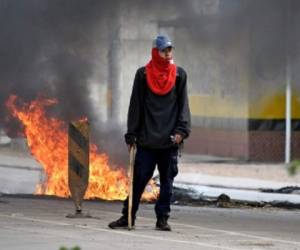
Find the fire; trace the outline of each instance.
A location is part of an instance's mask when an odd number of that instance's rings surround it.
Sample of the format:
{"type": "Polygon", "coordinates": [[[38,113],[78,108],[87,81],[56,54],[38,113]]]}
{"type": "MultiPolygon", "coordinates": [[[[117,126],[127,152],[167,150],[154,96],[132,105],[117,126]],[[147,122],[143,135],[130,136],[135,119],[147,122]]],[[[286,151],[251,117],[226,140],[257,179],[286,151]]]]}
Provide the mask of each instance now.
{"type": "MultiPolygon", "coordinates": [[[[28,103],[23,103],[20,107],[16,104],[18,97],[12,94],[7,101],[6,104],[12,115],[21,121],[24,127],[24,133],[27,139],[28,146],[33,156],[42,166],[47,177],[44,183],[38,184],[36,192],[38,194],[55,195],[61,197],[70,197],[68,185],[68,166],[67,154],[68,142],[66,124],[62,121],[53,117],[47,117],[45,110],[48,107],[57,104],[56,99],[45,99],[39,98],[28,103]]],[[[90,168],[89,185],[85,195],[85,199],[96,198],[111,200],[122,200],[127,197],[128,187],[128,180],[125,171],[121,168],[113,170],[109,167],[107,154],[100,153],[96,145],[90,144],[90,168]]],[[[148,187],[143,195],[143,200],[153,200],[157,198],[158,190],[154,182],[153,180],[148,185],[148,187]]]]}

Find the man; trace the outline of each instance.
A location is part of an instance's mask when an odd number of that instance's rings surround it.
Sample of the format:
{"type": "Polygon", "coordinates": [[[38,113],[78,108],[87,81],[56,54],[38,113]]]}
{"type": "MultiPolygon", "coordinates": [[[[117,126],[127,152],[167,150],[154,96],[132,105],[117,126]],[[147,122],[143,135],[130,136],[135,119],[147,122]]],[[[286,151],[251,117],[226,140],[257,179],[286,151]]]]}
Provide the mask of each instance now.
{"type": "MultiPolygon", "coordinates": [[[[188,102],[187,89],[186,82],[187,78],[186,73],[182,68],[175,65],[172,58],[173,46],[169,38],[165,36],[157,36],[153,43],[152,54],[152,58],[146,66],[137,70],[133,86],[128,114],[127,131],[125,135],[125,140],[129,150],[135,143],[137,146],[137,150],[134,167],[133,190],[133,199],[132,216],[134,224],[141,196],[147,184],[153,175],[156,164],[160,175],[160,194],[155,206],[155,210],[157,219],[156,226],[156,230],[171,231],[171,228],[168,222],[174,177],[178,174],[177,164],[178,148],[185,138],[189,137],[190,129],[190,112],[188,102]]],[[[113,229],[120,228],[124,228],[128,226],[128,197],[124,202],[122,213],[124,215],[119,219],[110,223],[108,226],[113,229]]]]}

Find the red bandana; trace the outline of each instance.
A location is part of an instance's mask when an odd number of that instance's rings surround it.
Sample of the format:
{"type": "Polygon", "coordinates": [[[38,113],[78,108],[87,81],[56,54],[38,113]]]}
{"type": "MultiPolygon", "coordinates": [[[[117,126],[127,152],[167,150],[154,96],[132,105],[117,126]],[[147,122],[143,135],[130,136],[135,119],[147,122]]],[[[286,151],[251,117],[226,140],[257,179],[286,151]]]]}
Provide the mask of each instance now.
{"type": "Polygon", "coordinates": [[[169,60],[165,59],[160,56],[157,48],[153,48],[152,51],[152,58],[148,64],[146,66],[146,74],[147,84],[149,88],[150,88],[152,92],[158,95],[164,95],[166,94],[174,87],[176,79],[176,65],[169,60]]]}

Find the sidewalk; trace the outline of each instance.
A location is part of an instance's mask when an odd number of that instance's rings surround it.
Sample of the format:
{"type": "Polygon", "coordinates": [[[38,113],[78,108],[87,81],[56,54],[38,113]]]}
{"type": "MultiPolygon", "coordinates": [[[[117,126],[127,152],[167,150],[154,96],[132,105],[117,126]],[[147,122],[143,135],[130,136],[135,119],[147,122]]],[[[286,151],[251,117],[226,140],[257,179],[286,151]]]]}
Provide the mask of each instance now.
{"type": "Polygon", "coordinates": [[[184,188],[191,189],[196,194],[198,193],[199,197],[206,197],[215,198],[224,193],[229,196],[232,200],[259,202],[287,202],[296,204],[300,204],[300,194],[299,190],[287,194],[280,192],[276,194],[276,190],[287,187],[300,187],[300,174],[293,177],[289,176],[285,164],[268,164],[243,162],[227,158],[221,158],[210,156],[183,155],[179,162],[179,173],[175,180],[174,185],[179,188],[184,188]]]}
{"type": "MultiPolygon", "coordinates": [[[[174,186],[178,188],[192,191],[195,199],[204,198],[215,199],[222,194],[229,196],[231,200],[251,202],[286,202],[300,205],[300,190],[288,194],[273,192],[281,188],[293,186],[300,187],[300,173],[293,177],[288,176],[285,164],[267,164],[243,162],[227,158],[220,158],[211,156],[191,155],[183,155],[179,160],[179,174],[175,179],[174,186]],[[262,192],[264,190],[269,192],[262,192]]],[[[32,158],[28,152],[20,151],[14,151],[4,148],[0,148],[0,193],[17,193],[30,194],[34,193],[36,184],[44,177],[41,166],[32,158]]]]}
{"type": "Polygon", "coordinates": [[[33,194],[36,189],[36,184],[41,181],[44,176],[41,166],[31,157],[29,153],[21,151],[13,151],[9,148],[0,147],[0,193],[11,194],[33,194]]]}

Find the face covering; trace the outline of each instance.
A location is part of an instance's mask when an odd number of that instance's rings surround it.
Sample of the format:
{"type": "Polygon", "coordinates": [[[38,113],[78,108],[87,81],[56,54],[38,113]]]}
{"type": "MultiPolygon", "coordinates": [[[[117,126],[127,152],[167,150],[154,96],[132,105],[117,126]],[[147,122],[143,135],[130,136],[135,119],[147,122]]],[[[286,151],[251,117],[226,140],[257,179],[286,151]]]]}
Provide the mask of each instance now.
{"type": "Polygon", "coordinates": [[[176,65],[174,64],[172,59],[167,59],[163,58],[160,56],[157,48],[153,48],[152,51],[152,58],[146,66],[146,74],[147,84],[149,88],[150,88],[152,92],[158,95],[165,95],[170,92],[173,87],[174,87],[176,79],[176,65]]]}

